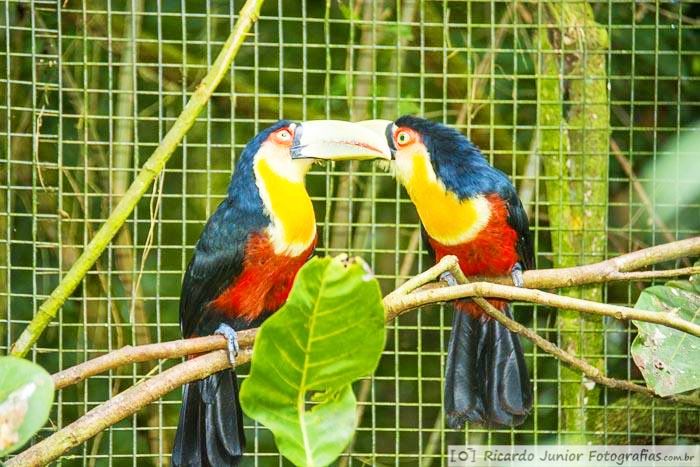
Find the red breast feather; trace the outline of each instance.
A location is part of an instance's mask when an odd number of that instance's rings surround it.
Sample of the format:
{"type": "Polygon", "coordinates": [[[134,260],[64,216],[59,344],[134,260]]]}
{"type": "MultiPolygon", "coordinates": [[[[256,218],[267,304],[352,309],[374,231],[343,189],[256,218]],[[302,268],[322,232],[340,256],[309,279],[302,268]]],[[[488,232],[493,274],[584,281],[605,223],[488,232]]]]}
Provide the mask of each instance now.
{"type": "MultiPolygon", "coordinates": [[[[491,210],[489,222],[471,241],[458,245],[444,245],[431,238],[427,239],[435,253],[435,260],[438,261],[445,256],[450,255],[457,256],[461,269],[466,276],[496,276],[509,274],[519,257],[516,248],[518,237],[517,232],[508,224],[508,212],[504,201],[496,194],[487,195],[491,210]]],[[[475,316],[479,316],[483,313],[480,307],[469,300],[456,302],[456,307],[475,316]]],[[[500,310],[507,302],[500,300],[488,300],[500,310]]]]}
{"type": "Polygon", "coordinates": [[[235,282],[224,291],[217,299],[212,302],[212,306],[222,311],[231,318],[243,318],[251,321],[266,311],[275,311],[281,307],[287,299],[297,273],[306,261],[315,247],[316,240],[310,245],[308,249],[298,256],[293,257],[276,254],[267,236],[263,234],[257,234],[252,236],[246,247],[243,270],[235,282]]]}

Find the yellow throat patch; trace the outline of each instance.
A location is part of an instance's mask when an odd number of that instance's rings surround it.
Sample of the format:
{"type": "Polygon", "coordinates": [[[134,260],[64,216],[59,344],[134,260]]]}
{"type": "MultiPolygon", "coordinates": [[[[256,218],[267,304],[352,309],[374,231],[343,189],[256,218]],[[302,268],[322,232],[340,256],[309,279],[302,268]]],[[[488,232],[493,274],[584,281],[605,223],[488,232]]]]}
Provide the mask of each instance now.
{"type": "Polygon", "coordinates": [[[427,157],[420,154],[412,156],[411,172],[404,183],[411,199],[416,207],[424,227],[431,237],[444,245],[456,245],[473,240],[488,223],[490,216],[490,205],[488,200],[483,196],[461,200],[438,180],[427,157]]]}
{"type": "Polygon", "coordinates": [[[275,253],[293,256],[300,254],[308,248],[316,237],[316,231],[315,216],[311,200],[302,181],[291,180],[281,175],[271,167],[268,161],[261,159],[255,162],[255,169],[258,187],[264,204],[272,219],[272,226],[268,229],[268,233],[275,249],[275,253]]]}

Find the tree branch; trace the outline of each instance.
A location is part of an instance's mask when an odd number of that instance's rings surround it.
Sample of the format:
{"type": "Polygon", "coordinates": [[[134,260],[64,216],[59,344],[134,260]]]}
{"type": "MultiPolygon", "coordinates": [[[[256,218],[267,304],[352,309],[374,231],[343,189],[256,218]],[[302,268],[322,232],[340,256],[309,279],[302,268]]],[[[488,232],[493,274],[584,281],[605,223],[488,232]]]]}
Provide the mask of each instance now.
{"type": "MultiPolygon", "coordinates": [[[[189,355],[200,354],[217,350],[227,350],[227,344],[226,339],[220,335],[207,336],[138,346],[127,346],[54,374],[52,378],[56,389],[62,389],[96,375],[124,365],[160,359],[183,357],[189,355]]],[[[238,331],[237,336],[240,347],[246,349],[251,349],[257,332],[257,328],[248,330],[238,331]]]]}
{"type": "MultiPolygon", "coordinates": [[[[608,316],[618,319],[632,319],[666,325],[694,335],[700,335],[700,326],[674,316],[619,306],[587,301],[534,290],[480,281],[466,284],[467,280],[457,267],[457,259],[453,256],[447,256],[431,268],[411,278],[383,299],[388,322],[400,315],[420,306],[461,298],[486,297],[509,299],[571,309],[608,316]],[[425,290],[420,288],[437,280],[441,274],[450,270],[458,281],[465,284],[451,287],[441,286],[425,290]]],[[[140,346],[127,346],[54,374],[53,379],[58,390],[90,377],[127,364],[159,359],[182,357],[226,348],[226,341],[222,336],[216,335],[140,346]]],[[[680,258],[675,247],[688,247],[691,256],[700,249],[700,236],[693,242],[685,240],[649,248],[591,265],[561,269],[571,271],[589,284],[596,276],[601,282],[621,274],[644,274],[630,272],[618,273],[609,271],[609,264],[618,264],[620,268],[626,271],[630,269],[630,264],[637,266],[653,264],[641,258],[653,258],[657,262],[680,258]],[[598,269],[609,272],[603,275],[594,272],[598,269]]],[[[545,274],[545,283],[560,287],[567,286],[570,280],[561,273],[556,283],[550,278],[552,269],[525,271],[528,286],[541,282],[540,273],[545,274]]],[[[238,332],[239,345],[243,349],[251,349],[257,332],[257,328],[238,332]]],[[[697,267],[672,270],[678,272],[677,276],[697,272],[697,267]]],[[[664,273],[667,271],[649,271],[653,273],[664,273]]]]}
{"type": "MultiPolygon", "coordinates": [[[[562,349],[551,342],[541,337],[537,333],[514,320],[495,307],[485,298],[476,296],[472,300],[477,304],[489,315],[511,331],[527,338],[544,351],[554,356],[565,363],[579,370],[587,377],[595,382],[609,387],[638,393],[653,397],[658,395],[651,389],[628,381],[611,378],[604,375],[600,369],[562,349]]],[[[457,280],[461,287],[478,284],[469,283],[456,262],[451,261],[450,271],[457,280]]],[[[700,399],[681,395],[667,398],[676,402],[681,402],[693,405],[700,405],[700,399]]],[[[560,308],[576,309],[567,305],[560,308]]],[[[567,299],[571,298],[561,296],[560,298],[567,299]]],[[[518,288],[508,287],[514,289],[518,288]]]]}
{"type": "MultiPolygon", "coordinates": [[[[596,367],[562,349],[516,321],[508,317],[485,299],[478,297],[473,300],[489,315],[511,331],[527,338],[541,349],[581,372],[591,380],[608,387],[642,394],[652,397],[659,397],[652,389],[624,380],[607,377],[596,367]]],[[[700,406],[700,399],[688,396],[675,395],[664,399],[670,401],[700,406]]]]}
{"type": "Polygon", "coordinates": [[[387,315],[393,317],[403,313],[408,310],[432,303],[450,301],[455,299],[485,297],[507,299],[513,301],[522,301],[610,317],[620,320],[627,320],[632,319],[666,326],[700,337],[700,325],[691,322],[672,314],[646,311],[627,307],[596,302],[544,292],[539,290],[531,290],[510,286],[485,282],[474,282],[450,287],[441,287],[428,290],[422,290],[409,295],[392,296],[390,300],[385,300],[387,315]]]}
{"type": "MultiPolygon", "coordinates": [[[[108,370],[127,364],[155,359],[173,358],[210,352],[177,365],[142,383],[135,385],[95,408],[71,424],[16,456],[7,463],[8,467],[43,465],[57,458],[65,452],[186,383],[200,379],[230,366],[225,349],[226,343],[222,335],[197,338],[123,348],[55,374],[53,378],[57,388],[62,388],[108,370]]],[[[686,321],[682,323],[667,315],[566,297],[544,292],[485,282],[470,283],[459,268],[457,258],[449,255],[430,269],[412,278],[384,298],[388,321],[418,306],[459,298],[470,297],[490,315],[509,329],[533,341],[538,347],[578,370],[593,381],[612,388],[630,391],[659,398],[651,389],[626,381],[607,377],[597,368],[558,347],[493,307],[484,297],[502,298],[526,301],[609,316],[619,319],[637,319],[670,326],[700,336],[699,326],[686,321]],[[423,286],[435,281],[446,271],[451,272],[462,285],[419,290],[423,286]]],[[[642,267],[700,253],[700,237],[649,248],[591,265],[555,270],[535,270],[526,272],[526,285],[545,284],[552,288],[572,286],[571,276],[576,278],[574,284],[604,282],[642,267]]],[[[249,361],[252,355],[252,348],[258,328],[238,332],[241,351],[235,364],[240,365],[249,361]]],[[[679,395],[663,399],[700,407],[700,399],[679,395]]],[[[697,271],[691,267],[673,271],[684,273],[697,271]]]]}
{"type": "MultiPolygon", "coordinates": [[[[672,261],[685,257],[691,257],[700,255],[700,236],[647,248],[589,265],[566,268],[544,269],[524,271],[524,288],[550,289],[597,283],[670,276],[657,275],[660,271],[637,272],[630,276],[629,273],[661,262],[672,261]]],[[[512,278],[505,276],[496,278],[488,278],[488,282],[503,284],[512,284],[512,278]]],[[[474,280],[481,280],[475,276],[474,280]]]]}
{"type": "Polygon", "coordinates": [[[652,201],[641,183],[635,173],[631,163],[622,152],[614,138],[610,138],[610,147],[617,161],[629,179],[629,183],[634,189],[648,214],[660,230],[666,242],[673,242],[675,238],[667,224],[657,215],[652,201]]]}
{"type": "MultiPolygon", "coordinates": [[[[84,416],[6,462],[6,467],[19,467],[42,466],[59,457],[65,452],[89,439],[94,435],[125,418],[166,394],[186,383],[198,380],[230,366],[228,359],[227,352],[218,350],[187,361],[162,372],[158,376],[135,385],[88,412],[84,416]]],[[[251,351],[245,351],[240,353],[237,362],[243,363],[250,360],[251,351]]]]}

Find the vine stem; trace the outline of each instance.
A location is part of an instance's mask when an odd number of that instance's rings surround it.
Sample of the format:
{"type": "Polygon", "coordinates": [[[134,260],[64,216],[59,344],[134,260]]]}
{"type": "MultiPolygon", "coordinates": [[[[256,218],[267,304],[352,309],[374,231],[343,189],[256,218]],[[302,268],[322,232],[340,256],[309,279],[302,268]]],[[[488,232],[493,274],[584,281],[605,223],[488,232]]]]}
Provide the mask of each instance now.
{"type": "Polygon", "coordinates": [[[54,318],[60,308],[75,290],[131,214],[137,204],[153,181],[161,172],[169,159],[208,102],[211,96],[226,73],[258,16],[263,0],[248,0],[242,8],[234,28],[207,74],[197,86],[190,99],[177,119],[153,153],[144,164],[141,170],[110,215],[48,298],[42,303],[34,317],[11,348],[11,355],[22,357],[28,352],[54,318]]]}

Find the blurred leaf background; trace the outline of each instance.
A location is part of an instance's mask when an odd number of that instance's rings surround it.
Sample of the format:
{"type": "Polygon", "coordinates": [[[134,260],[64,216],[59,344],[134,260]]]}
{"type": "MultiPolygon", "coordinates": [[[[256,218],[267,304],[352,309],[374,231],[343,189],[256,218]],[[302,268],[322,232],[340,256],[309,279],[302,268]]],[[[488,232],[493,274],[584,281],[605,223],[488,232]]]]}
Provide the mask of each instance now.
{"type": "MultiPolygon", "coordinates": [[[[230,72],[157,183],[36,347],[31,358],[53,372],[123,345],[178,339],[177,309],[181,276],[204,222],[224,194],[237,153],[256,132],[276,120],[393,118],[413,112],[460,127],[494,164],[512,176],[529,211],[536,234],[538,267],[550,267],[554,258],[544,175],[536,153],[538,110],[544,102],[537,92],[538,59],[543,54],[535,35],[546,28],[548,2],[415,0],[269,0],[230,72]]],[[[230,31],[242,1],[2,1],[0,5],[0,346],[5,351],[77,256],[184,105],[230,31]]],[[[700,158],[697,147],[700,116],[700,4],[693,1],[664,2],[609,0],[588,2],[597,22],[609,35],[610,49],[605,53],[611,134],[605,228],[600,234],[607,256],[700,233],[700,158]]],[[[575,435],[595,443],[697,442],[700,413],[605,390],[578,406],[562,407],[563,386],[577,383],[555,360],[525,344],[537,396],[537,405],[527,424],[514,430],[488,431],[472,426],[463,431],[446,430],[441,416],[442,366],[450,316],[432,308],[405,315],[390,327],[386,349],[375,377],[354,388],[364,408],[351,455],[340,460],[341,465],[440,465],[448,443],[549,443],[575,435]],[[562,419],[565,408],[587,420],[574,434],[562,419]]],[[[385,292],[429,264],[420,246],[415,210],[390,175],[376,165],[346,163],[315,170],[306,183],[314,197],[320,235],[319,254],[353,253],[371,263],[385,292]]],[[[178,391],[71,452],[60,465],[145,465],[167,463],[181,398],[178,391]]],[[[59,392],[45,433],[65,425],[125,387],[158,370],[158,365],[141,364],[121,369],[59,392]]],[[[633,334],[627,323],[605,322],[599,352],[583,357],[598,361],[614,377],[641,379],[628,353],[633,334]]],[[[250,422],[248,428],[250,464],[281,464],[270,433],[250,422]]],[[[515,317],[557,342],[556,313],[544,307],[517,305],[515,317]]],[[[602,289],[603,300],[630,305],[640,293],[639,285],[613,284],[602,289]]],[[[576,251],[576,262],[585,262],[589,251],[576,251]]]]}

